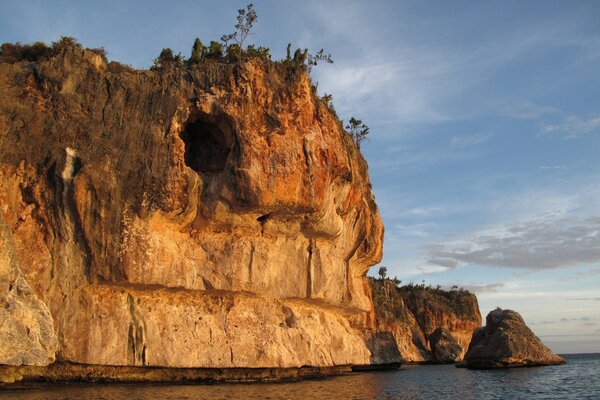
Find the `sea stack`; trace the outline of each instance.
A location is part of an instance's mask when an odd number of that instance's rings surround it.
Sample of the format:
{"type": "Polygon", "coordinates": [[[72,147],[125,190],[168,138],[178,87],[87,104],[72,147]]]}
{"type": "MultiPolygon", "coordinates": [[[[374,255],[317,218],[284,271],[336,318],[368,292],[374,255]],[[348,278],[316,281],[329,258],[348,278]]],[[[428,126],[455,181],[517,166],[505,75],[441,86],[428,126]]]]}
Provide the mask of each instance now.
{"type": "Polygon", "coordinates": [[[478,329],[474,333],[468,350],[462,363],[456,366],[478,369],[556,365],[567,363],[563,358],[555,354],[541,342],[539,338],[528,328],[520,314],[512,310],[505,310],[498,308],[489,313],[486,318],[486,326],[478,329]]]}

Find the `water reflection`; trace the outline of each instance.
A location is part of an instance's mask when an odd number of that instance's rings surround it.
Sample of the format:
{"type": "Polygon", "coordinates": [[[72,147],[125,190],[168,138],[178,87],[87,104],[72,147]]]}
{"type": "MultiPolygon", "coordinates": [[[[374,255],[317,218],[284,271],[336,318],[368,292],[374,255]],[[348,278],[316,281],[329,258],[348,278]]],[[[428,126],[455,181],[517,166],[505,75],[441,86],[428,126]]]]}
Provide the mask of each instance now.
{"type": "Polygon", "coordinates": [[[548,398],[575,399],[586,398],[600,398],[600,355],[588,359],[582,358],[568,359],[569,364],[555,367],[488,371],[473,371],[455,368],[451,365],[433,366],[406,366],[396,371],[372,373],[360,373],[328,379],[281,383],[259,384],[174,385],[128,384],[103,384],[33,385],[21,390],[0,390],[0,399],[31,400],[83,399],[114,400],[159,399],[169,400],[198,399],[222,400],[243,399],[323,399],[336,400],[367,399],[444,399],[459,398],[463,399],[548,398]]]}
{"type": "Polygon", "coordinates": [[[374,374],[367,373],[363,374],[355,374],[328,379],[308,380],[298,382],[255,384],[178,385],[177,386],[144,384],[101,384],[93,385],[85,384],[39,385],[29,386],[25,389],[7,392],[0,392],[0,398],[7,396],[12,399],[35,400],[74,399],[123,400],[146,399],[199,399],[222,400],[241,399],[325,399],[340,400],[377,398],[386,399],[382,395],[386,382],[391,378],[385,373],[374,374]]]}

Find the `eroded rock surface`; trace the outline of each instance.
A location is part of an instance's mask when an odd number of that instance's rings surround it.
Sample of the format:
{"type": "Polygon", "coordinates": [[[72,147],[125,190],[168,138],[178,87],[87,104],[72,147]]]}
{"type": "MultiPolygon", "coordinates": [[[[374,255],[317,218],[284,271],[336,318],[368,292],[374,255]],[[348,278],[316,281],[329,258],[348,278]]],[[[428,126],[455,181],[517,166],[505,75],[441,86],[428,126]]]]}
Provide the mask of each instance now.
{"type": "Polygon", "coordinates": [[[486,318],[486,326],[478,329],[474,332],[472,340],[461,367],[476,368],[497,368],[554,365],[562,364],[566,362],[562,357],[558,356],[545,346],[541,341],[526,325],[520,314],[512,310],[505,310],[498,308],[489,313],[486,318]]]}
{"type": "Polygon", "coordinates": [[[13,365],[30,365],[41,366],[46,365],[54,361],[58,343],[53,327],[53,321],[47,306],[38,298],[22,274],[16,262],[11,232],[0,215],[0,364],[13,365]]]}
{"type": "Polygon", "coordinates": [[[444,327],[438,327],[429,337],[429,343],[431,350],[433,360],[439,363],[454,363],[460,361],[464,352],[462,347],[452,333],[444,327]]]}
{"type": "MultiPolygon", "coordinates": [[[[48,307],[59,344],[56,356],[71,363],[122,366],[196,367],[296,367],[370,363],[373,356],[364,339],[364,331],[373,327],[373,307],[365,274],[381,258],[383,227],[369,184],[366,162],[325,104],[317,99],[305,72],[255,60],[246,61],[238,71],[231,65],[217,62],[163,71],[138,71],[105,62],[98,54],[68,45],[49,58],[35,62],[0,63],[0,155],[0,200],[2,214],[14,237],[15,251],[6,262],[19,264],[33,294],[48,307]]],[[[38,336],[51,360],[53,334],[38,336]]]]}
{"type": "Polygon", "coordinates": [[[452,362],[448,350],[452,354],[456,353],[455,361],[460,361],[467,350],[473,331],[481,326],[481,317],[476,296],[468,291],[460,290],[452,290],[448,291],[419,285],[408,285],[399,287],[391,280],[371,279],[376,315],[376,321],[379,332],[392,332],[403,360],[407,362],[419,363],[424,362],[452,362]],[[440,347],[439,359],[431,343],[432,335],[441,328],[451,336],[441,335],[449,339],[443,341],[442,347],[451,346],[442,351],[440,347]]]}

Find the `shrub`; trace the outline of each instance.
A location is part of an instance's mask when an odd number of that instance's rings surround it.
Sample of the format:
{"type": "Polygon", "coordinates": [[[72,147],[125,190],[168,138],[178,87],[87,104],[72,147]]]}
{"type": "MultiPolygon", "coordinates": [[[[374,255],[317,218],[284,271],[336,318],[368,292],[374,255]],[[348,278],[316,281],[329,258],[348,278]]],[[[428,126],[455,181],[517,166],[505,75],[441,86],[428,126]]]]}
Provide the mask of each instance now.
{"type": "Polygon", "coordinates": [[[175,55],[171,48],[163,48],[158,58],[154,59],[153,66],[151,69],[156,70],[161,70],[169,68],[173,66],[182,65],[183,63],[183,58],[180,53],[175,55]]]}
{"type": "Polygon", "coordinates": [[[67,36],[62,36],[58,41],[54,42],[52,42],[52,47],[55,52],[58,52],[66,48],[70,47],[74,47],[81,48],[81,45],[75,38],[67,36]]]}
{"type": "Polygon", "coordinates": [[[208,50],[203,44],[199,38],[196,38],[193,45],[191,55],[188,61],[189,66],[190,65],[197,64],[203,61],[205,57],[208,50]]]}
{"type": "Polygon", "coordinates": [[[210,59],[222,59],[223,57],[223,47],[220,43],[215,41],[211,41],[209,45],[207,53],[205,58],[210,59]]]}
{"type": "Polygon", "coordinates": [[[5,43],[0,46],[0,62],[13,63],[21,61],[27,61],[34,62],[44,58],[52,57],[53,53],[53,49],[49,48],[44,42],[36,42],[31,45],[23,45],[19,43],[12,44],[10,43],[5,43]]]}

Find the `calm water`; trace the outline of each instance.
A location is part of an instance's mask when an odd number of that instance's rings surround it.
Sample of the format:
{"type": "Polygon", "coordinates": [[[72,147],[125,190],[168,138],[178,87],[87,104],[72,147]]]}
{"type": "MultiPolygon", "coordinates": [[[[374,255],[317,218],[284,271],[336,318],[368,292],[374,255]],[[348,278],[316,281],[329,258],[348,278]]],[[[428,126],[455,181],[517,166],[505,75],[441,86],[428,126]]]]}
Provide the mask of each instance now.
{"type": "Polygon", "coordinates": [[[289,383],[252,384],[184,385],[178,386],[162,385],[100,384],[38,385],[19,390],[0,391],[0,399],[8,398],[18,400],[75,399],[130,400],[142,399],[163,400],[206,399],[214,400],[223,399],[328,399],[332,400],[369,399],[527,399],[600,399],[600,354],[588,355],[567,355],[568,364],[561,366],[489,371],[471,371],[447,365],[435,366],[406,366],[397,371],[355,374],[322,380],[312,380],[289,383]]]}

